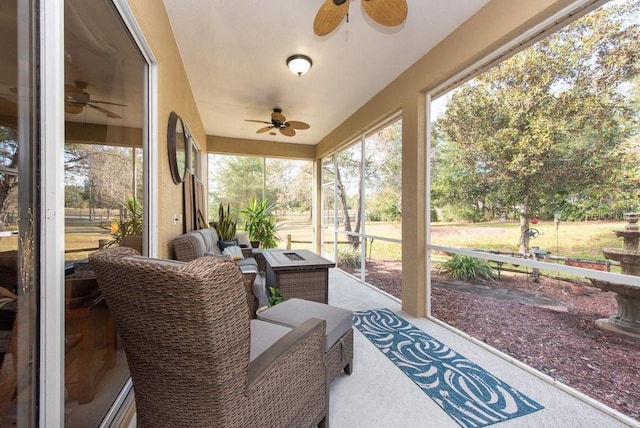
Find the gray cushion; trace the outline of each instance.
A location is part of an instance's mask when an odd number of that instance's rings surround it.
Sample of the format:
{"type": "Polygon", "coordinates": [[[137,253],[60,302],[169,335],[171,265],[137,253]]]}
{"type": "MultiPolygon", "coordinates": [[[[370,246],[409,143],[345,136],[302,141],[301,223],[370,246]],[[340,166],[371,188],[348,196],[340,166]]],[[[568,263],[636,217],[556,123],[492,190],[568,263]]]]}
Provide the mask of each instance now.
{"type": "Polygon", "coordinates": [[[253,258],[244,258],[246,259],[237,260],[236,262],[242,271],[248,273],[259,273],[257,261],[253,258]]]}
{"type": "Polygon", "coordinates": [[[320,319],[326,320],[326,333],[325,350],[329,350],[338,340],[352,328],[353,313],[349,310],[316,302],[293,298],[272,307],[258,314],[258,319],[276,323],[286,326],[295,327],[312,317],[320,319]]]}
{"type": "Polygon", "coordinates": [[[213,228],[207,228],[201,229],[192,233],[197,233],[201,235],[205,243],[206,251],[211,252],[218,255],[222,255],[220,249],[218,246],[218,240],[217,231],[213,228]]]}
{"type": "Polygon", "coordinates": [[[252,361],[278,340],[289,332],[291,328],[276,324],[253,319],[250,322],[250,361],[252,361]]]}
{"type": "Polygon", "coordinates": [[[198,233],[189,233],[179,237],[174,240],[174,243],[179,244],[174,246],[176,254],[176,258],[181,261],[190,261],[203,256],[207,249],[202,235],[198,233]],[[189,245],[184,245],[186,241],[189,245]]]}

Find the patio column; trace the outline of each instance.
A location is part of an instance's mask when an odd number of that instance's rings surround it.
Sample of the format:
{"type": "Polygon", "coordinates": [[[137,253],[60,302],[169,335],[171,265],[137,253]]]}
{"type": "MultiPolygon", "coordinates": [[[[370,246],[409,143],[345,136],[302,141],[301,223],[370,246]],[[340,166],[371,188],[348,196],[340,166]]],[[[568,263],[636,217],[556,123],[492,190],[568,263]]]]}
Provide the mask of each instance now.
{"type": "Polygon", "coordinates": [[[426,131],[426,121],[425,117],[426,97],[424,93],[408,96],[403,104],[402,123],[402,261],[402,309],[414,316],[426,316],[426,241],[425,237],[426,219],[426,131]]]}

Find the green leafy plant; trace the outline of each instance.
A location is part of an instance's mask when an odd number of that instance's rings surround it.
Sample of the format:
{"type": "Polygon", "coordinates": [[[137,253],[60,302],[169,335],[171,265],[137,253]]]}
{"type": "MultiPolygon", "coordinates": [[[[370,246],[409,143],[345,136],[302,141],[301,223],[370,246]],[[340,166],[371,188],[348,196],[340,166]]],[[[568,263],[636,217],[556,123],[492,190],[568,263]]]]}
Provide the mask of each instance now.
{"type": "Polygon", "coordinates": [[[237,217],[232,216],[229,204],[227,204],[226,211],[223,204],[220,203],[218,213],[218,222],[214,225],[218,235],[218,239],[222,241],[232,240],[236,237],[237,221],[237,217]]]}
{"type": "Polygon", "coordinates": [[[260,241],[262,248],[276,248],[280,239],[277,235],[277,227],[273,213],[276,204],[268,204],[268,200],[264,199],[260,203],[255,197],[251,199],[249,206],[242,210],[244,217],[244,230],[248,232],[249,239],[253,241],[260,241]]]}
{"type": "Polygon", "coordinates": [[[143,208],[142,203],[138,202],[137,197],[133,196],[128,198],[124,206],[125,212],[120,218],[112,223],[109,228],[113,239],[107,244],[108,247],[116,245],[121,245],[126,236],[140,236],[143,232],[143,208]]]}
{"type": "Polygon", "coordinates": [[[271,307],[283,302],[284,302],[284,299],[281,293],[280,289],[273,287],[269,287],[269,291],[268,306],[271,307]]]}
{"type": "Polygon", "coordinates": [[[349,245],[342,245],[338,247],[338,253],[337,260],[340,265],[343,265],[348,267],[355,268],[359,267],[361,260],[361,254],[360,249],[356,249],[349,245]]]}
{"type": "Polygon", "coordinates": [[[448,275],[455,279],[465,280],[476,279],[488,279],[493,280],[495,276],[494,268],[485,260],[456,254],[449,258],[447,261],[439,263],[437,267],[437,272],[439,273],[448,275]]]}

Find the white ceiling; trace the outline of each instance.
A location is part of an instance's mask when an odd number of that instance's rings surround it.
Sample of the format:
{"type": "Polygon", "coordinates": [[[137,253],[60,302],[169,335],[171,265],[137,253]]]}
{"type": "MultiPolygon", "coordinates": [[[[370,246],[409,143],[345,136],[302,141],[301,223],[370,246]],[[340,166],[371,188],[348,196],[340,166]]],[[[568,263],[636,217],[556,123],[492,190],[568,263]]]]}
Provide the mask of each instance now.
{"type": "Polygon", "coordinates": [[[314,17],[324,0],[164,0],[207,135],[274,141],[273,135],[255,133],[262,125],[244,119],[270,120],[270,113],[275,106],[281,107],[287,119],[307,122],[311,129],[298,131],[295,137],[286,137],[278,133],[275,141],[304,144],[315,144],[334,129],[485,4],[489,0],[408,0],[408,18],[401,26],[389,28],[378,25],[363,13],[360,0],[350,0],[349,22],[343,22],[335,31],[324,37],[318,37],[313,32],[314,17]],[[286,58],[297,53],[308,55],[314,61],[311,70],[302,77],[295,76],[286,67],[286,58]]]}

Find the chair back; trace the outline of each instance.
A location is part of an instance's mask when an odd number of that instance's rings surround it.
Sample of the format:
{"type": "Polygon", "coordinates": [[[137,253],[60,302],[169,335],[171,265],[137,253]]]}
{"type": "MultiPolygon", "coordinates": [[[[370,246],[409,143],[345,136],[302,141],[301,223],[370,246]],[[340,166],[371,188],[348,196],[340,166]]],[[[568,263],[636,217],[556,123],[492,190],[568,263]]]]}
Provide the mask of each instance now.
{"type": "Polygon", "coordinates": [[[233,400],[240,400],[247,383],[247,369],[249,362],[250,336],[247,302],[241,273],[233,262],[214,257],[200,258],[188,263],[140,257],[133,249],[121,247],[101,250],[89,256],[90,263],[96,274],[99,286],[115,321],[122,341],[134,386],[138,426],[210,426],[233,400]]]}

